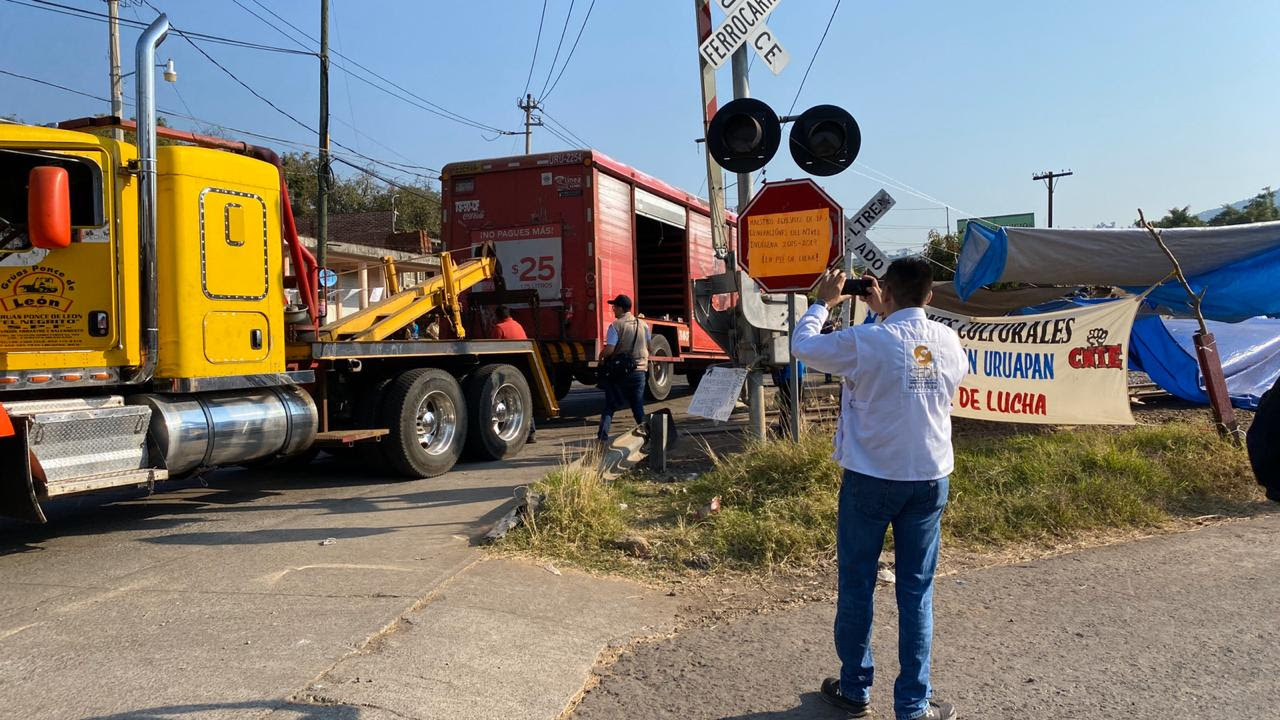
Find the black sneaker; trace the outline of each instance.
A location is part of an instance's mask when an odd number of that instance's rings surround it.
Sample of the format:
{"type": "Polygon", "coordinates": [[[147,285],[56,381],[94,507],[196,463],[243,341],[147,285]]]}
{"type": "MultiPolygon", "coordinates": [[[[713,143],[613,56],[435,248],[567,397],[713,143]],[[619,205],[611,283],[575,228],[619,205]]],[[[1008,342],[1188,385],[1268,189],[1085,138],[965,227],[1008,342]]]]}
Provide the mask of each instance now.
{"type": "Polygon", "coordinates": [[[821,686],[821,695],[824,700],[835,707],[846,712],[850,718],[864,718],[870,716],[869,702],[855,701],[845,697],[840,693],[838,677],[825,678],[821,686]]]}
{"type": "Polygon", "coordinates": [[[918,720],[956,720],[957,716],[957,712],[952,704],[943,702],[938,702],[930,700],[927,708],[925,714],[918,716],[918,720]]]}

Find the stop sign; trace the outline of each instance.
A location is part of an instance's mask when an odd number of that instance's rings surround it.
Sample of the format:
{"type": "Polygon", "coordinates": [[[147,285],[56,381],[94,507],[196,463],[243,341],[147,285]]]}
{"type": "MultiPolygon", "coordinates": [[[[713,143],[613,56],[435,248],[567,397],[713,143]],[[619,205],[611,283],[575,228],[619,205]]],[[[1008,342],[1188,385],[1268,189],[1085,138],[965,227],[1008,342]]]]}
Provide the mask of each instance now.
{"type": "Polygon", "coordinates": [[[805,292],[812,288],[818,277],[838,259],[843,258],[844,220],[841,207],[811,179],[766,183],[744,210],[739,219],[740,261],[744,269],[768,292],[805,292]]]}

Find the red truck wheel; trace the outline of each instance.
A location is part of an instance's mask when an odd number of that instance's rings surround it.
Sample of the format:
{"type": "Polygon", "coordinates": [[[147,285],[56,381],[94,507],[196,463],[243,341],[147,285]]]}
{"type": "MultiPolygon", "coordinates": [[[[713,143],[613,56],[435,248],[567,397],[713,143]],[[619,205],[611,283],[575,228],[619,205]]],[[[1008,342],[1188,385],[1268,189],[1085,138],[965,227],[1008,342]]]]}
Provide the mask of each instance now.
{"type": "MultiPolygon", "coordinates": [[[[671,390],[673,377],[673,363],[650,361],[648,368],[646,390],[646,396],[649,400],[658,401],[665,400],[669,395],[671,390]]],[[[652,338],[650,350],[650,358],[670,358],[672,354],[669,342],[664,336],[656,335],[652,338]]]]}

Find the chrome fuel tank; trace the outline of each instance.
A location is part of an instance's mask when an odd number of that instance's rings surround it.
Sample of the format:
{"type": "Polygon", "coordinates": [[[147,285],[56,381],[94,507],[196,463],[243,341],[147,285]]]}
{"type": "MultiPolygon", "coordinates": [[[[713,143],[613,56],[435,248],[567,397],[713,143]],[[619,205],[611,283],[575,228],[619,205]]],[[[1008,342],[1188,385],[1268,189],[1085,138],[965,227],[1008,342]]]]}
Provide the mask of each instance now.
{"type": "Polygon", "coordinates": [[[177,395],[144,394],[128,398],[128,404],[148,406],[152,409],[149,438],[170,474],[178,474],[198,468],[230,465],[272,456],[294,454],[308,448],[314,440],[318,425],[317,409],[310,395],[297,386],[282,386],[261,389],[177,395]]]}

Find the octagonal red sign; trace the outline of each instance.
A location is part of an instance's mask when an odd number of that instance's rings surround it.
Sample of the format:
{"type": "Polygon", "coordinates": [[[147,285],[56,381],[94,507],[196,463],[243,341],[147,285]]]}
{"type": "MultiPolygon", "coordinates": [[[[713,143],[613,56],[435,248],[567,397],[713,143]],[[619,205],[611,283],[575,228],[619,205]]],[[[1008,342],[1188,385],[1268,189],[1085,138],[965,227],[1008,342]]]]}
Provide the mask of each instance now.
{"type": "Polygon", "coordinates": [[[804,292],[809,290],[824,271],[844,254],[843,214],[841,207],[811,179],[766,183],[744,210],[739,220],[739,257],[741,266],[768,292],[804,292]]]}

